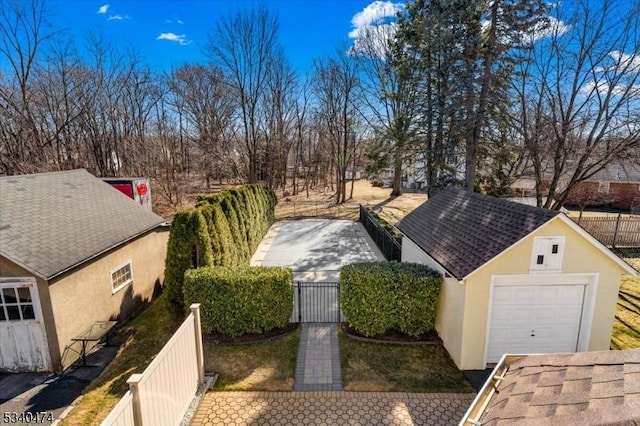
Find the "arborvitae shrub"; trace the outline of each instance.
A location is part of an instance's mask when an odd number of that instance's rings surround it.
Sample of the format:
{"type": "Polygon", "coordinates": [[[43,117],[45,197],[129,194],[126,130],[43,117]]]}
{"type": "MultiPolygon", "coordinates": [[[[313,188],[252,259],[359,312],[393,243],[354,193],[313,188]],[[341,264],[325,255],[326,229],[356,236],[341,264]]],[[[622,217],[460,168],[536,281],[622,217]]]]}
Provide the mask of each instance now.
{"type": "Polygon", "coordinates": [[[213,259],[210,239],[205,219],[197,209],[179,211],[175,215],[171,225],[166,257],[165,262],[165,283],[168,304],[173,314],[179,317],[184,313],[183,296],[182,291],[185,271],[191,268],[212,265],[213,259]]]}

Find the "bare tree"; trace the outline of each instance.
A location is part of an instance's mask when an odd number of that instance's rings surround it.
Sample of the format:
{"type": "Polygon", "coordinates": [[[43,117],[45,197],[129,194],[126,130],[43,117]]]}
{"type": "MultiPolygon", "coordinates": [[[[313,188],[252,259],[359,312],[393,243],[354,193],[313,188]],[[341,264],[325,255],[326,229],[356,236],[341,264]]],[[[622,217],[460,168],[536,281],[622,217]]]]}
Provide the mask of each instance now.
{"type": "Polygon", "coordinates": [[[185,119],[186,134],[196,145],[199,161],[198,168],[204,174],[208,188],[212,179],[221,180],[232,176],[233,152],[233,146],[229,142],[231,121],[235,110],[230,89],[221,70],[214,66],[192,65],[185,65],[173,71],[168,83],[174,98],[174,106],[180,109],[181,117],[185,119]]]}
{"type": "Polygon", "coordinates": [[[346,202],[346,171],[353,152],[351,148],[356,141],[354,130],[354,126],[361,97],[359,93],[359,81],[357,65],[353,58],[347,54],[347,49],[338,49],[336,56],[315,62],[314,88],[318,104],[318,111],[331,145],[331,160],[336,180],[336,203],[342,203],[346,202]]]}
{"type": "Polygon", "coordinates": [[[255,183],[258,179],[260,140],[260,110],[273,60],[278,44],[277,38],[279,27],[278,19],[263,7],[247,11],[240,11],[221,20],[209,34],[205,53],[228,77],[229,83],[235,94],[237,104],[241,112],[242,136],[248,159],[248,180],[255,183]]]}
{"type": "Polygon", "coordinates": [[[533,34],[529,65],[519,70],[516,88],[520,107],[517,115],[527,153],[531,159],[536,185],[537,205],[559,210],[576,185],[594,175],[615,159],[624,157],[631,148],[640,145],[640,44],[639,38],[640,2],[636,1],[626,5],[627,9],[616,8],[613,2],[606,0],[596,6],[591,2],[580,0],[573,7],[557,6],[551,29],[543,34],[533,34]]]}
{"type": "Polygon", "coordinates": [[[0,162],[4,173],[12,174],[37,171],[39,167],[45,167],[52,152],[41,137],[33,110],[32,99],[35,93],[32,89],[33,78],[42,48],[53,35],[47,23],[48,13],[43,0],[8,0],[0,2],[0,57],[7,66],[7,74],[0,74],[0,105],[2,112],[0,162]]]}

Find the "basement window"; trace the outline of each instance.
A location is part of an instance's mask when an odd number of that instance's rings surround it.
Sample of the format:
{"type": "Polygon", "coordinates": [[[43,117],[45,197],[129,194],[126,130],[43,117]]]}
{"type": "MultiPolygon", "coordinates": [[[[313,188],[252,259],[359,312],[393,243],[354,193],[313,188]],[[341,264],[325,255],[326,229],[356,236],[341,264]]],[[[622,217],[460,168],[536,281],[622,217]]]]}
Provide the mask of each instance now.
{"type": "Polygon", "coordinates": [[[556,272],[562,270],[562,265],[564,241],[564,237],[535,237],[534,240],[530,268],[531,271],[552,271],[556,272]]]}
{"type": "Polygon", "coordinates": [[[112,293],[116,293],[117,292],[128,285],[132,282],[132,269],[131,262],[129,262],[112,271],[111,273],[112,293]]]}

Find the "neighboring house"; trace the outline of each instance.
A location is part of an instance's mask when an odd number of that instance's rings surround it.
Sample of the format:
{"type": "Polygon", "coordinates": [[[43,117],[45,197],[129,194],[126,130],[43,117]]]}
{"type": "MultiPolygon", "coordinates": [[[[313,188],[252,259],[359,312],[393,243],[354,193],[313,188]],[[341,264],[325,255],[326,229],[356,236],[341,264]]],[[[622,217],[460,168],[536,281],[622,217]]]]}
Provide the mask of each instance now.
{"type": "Polygon", "coordinates": [[[0,342],[0,371],[62,371],[78,358],[79,344],[71,339],[98,321],[125,319],[137,309],[141,301],[152,297],[155,287],[162,284],[168,234],[168,229],[163,218],[149,211],[111,186],[84,170],[0,177],[0,342]]]}
{"type": "Polygon", "coordinates": [[[636,425],[640,418],[640,350],[591,352],[549,355],[506,355],[498,364],[461,421],[459,425],[499,425],[503,424],[540,425],[636,425]]]}
{"type": "MultiPolygon", "coordinates": [[[[640,166],[635,159],[624,162],[619,161],[611,163],[588,179],[577,184],[568,195],[565,205],[581,207],[609,207],[640,212],[640,166]]],[[[530,177],[523,177],[512,183],[512,188],[517,195],[523,197],[535,195],[535,180],[530,177]]],[[[567,186],[571,172],[569,171],[560,178],[558,185],[561,189],[567,186]]],[[[542,182],[542,190],[545,195],[549,188],[551,176],[545,176],[542,182]]]]}
{"type": "Polygon", "coordinates": [[[426,264],[444,275],[437,311],[436,327],[449,354],[460,369],[483,369],[489,364],[497,363],[504,353],[537,353],[570,352],[608,349],[622,274],[639,275],[635,270],[562,213],[452,188],[443,190],[402,219],[397,226],[403,234],[402,261],[426,264]]]}
{"type": "Polygon", "coordinates": [[[640,212],[640,166],[636,164],[630,164],[626,165],[619,163],[614,163],[597,173],[589,179],[576,185],[576,189],[572,190],[567,199],[566,204],[570,205],[599,207],[597,206],[604,206],[640,212]]]}

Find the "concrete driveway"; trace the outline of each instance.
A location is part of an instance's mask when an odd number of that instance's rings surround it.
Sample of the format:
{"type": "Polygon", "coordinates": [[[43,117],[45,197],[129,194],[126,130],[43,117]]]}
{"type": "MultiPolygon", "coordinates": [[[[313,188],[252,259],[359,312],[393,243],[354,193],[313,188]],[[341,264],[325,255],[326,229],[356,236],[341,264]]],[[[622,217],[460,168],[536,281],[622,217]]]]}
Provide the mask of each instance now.
{"type": "Polygon", "coordinates": [[[306,281],[338,281],[339,269],[345,264],[382,260],[386,260],[360,223],[347,220],[313,219],[283,221],[277,222],[270,229],[258,248],[251,261],[251,265],[276,266],[284,266],[292,268],[295,280],[306,281]]]}

